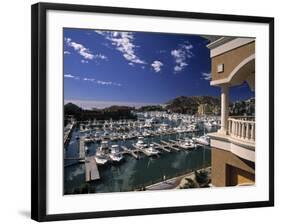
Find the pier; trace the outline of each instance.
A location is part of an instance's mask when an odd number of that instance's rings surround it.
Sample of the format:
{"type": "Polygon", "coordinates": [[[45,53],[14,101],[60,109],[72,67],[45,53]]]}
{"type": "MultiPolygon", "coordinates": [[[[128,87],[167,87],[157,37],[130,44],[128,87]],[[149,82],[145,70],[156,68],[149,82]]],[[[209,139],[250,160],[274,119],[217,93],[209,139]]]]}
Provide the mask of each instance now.
{"type": "Polygon", "coordinates": [[[174,146],[178,146],[179,147],[178,143],[176,141],[176,143],[171,141],[170,139],[170,142],[168,142],[161,140],[160,142],[167,146],[168,147],[176,151],[179,151],[181,149],[174,146]]]}
{"type": "Polygon", "coordinates": [[[85,141],[84,137],[81,137],[79,140],[79,159],[84,159],[85,157],[85,141]]]}
{"type": "Polygon", "coordinates": [[[69,123],[64,129],[64,136],[63,143],[64,141],[64,146],[66,146],[71,138],[71,134],[73,130],[73,129],[75,126],[75,122],[71,122],[73,123],[69,123]]]}
{"type": "Polygon", "coordinates": [[[168,153],[172,151],[166,148],[165,147],[165,146],[155,142],[151,143],[154,144],[157,148],[167,152],[168,152],[168,153]]]}
{"type": "Polygon", "coordinates": [[[177,141],[171,140],[168,141],[172,142],[175,146],[179,147],[178,149],[178,151],[180,147],[181,148],[182,148],[179,143],[180,140],[177,141]]]}
{"type": "Polygon", "coordinates": [[[128,154],[132,156],[136,159],[139,159],[139,156],[137,151],[135,150],[130,150],[126,147],[125,146],[121,146],[121,147],[123,150],[122,154],[123,153],[124,154],[128,154]]]}
{"type": "Polygon", "coordinates": [[[100,178],[100,176],[98,168],[95,160],[95,156],[89,156],[91,157],[86,157],[85,162],[85,178],[86,182],[94,181],[95,180],[99,180],[100,178]]]}

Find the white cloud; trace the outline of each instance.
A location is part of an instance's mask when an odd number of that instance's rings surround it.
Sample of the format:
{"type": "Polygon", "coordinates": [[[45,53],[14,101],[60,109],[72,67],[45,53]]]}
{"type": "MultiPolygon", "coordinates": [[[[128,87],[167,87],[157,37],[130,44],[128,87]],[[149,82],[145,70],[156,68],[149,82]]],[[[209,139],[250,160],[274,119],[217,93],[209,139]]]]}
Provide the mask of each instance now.
{"type": "Polygon", "coordinates": [[[136,46],[133,42],[134,38],[134,36],[132,32],[121,32],[103,31],[97,31],[95,32],[103,36],[108,40],[110,41],[112,45],[116,48],[116,50],[120,51],[125,59],[131,63],[136,64],[148,64],[143,60],[142,60],[136,55],[135,50],[136,46]]]}
{"type": "Polygon", "coordinates": [[[82,63],[88,63],[90,61],[82,59],[81,62],[82,63]]]}
{"type": "Polygon", "coordinates": [[[91,78],[83,78],[84,81],[88,81],[93,82],[97,79],[91,78]]]}
{"type": "Polygon", "coordinates": [[[68,51],[64,51],[64,54],[67,55],[72,54],[68,51]]]}
{"type": "Polygon", "coordinates": [[[81,79],[77,76],[75,76],[71,74],[64,74],[65,79],[66,78],[69,78],[78,80],[81,79]]]}
{"type": "Polygon", "coordinates": [[[174,58],[176,64],[174,67],[174,72],[176,73],[182,71],[187,65],[188,67],[187,59],[188,59],[192,58],[194,54],[193,53],[191,50],[193,47],[190,43],[186,41],[184,44],[180,44],[178,48],[171,51],[171,54],[174,58]]]}
{"type": "Polygon", "coordinates": [[[158,73],[159,72],[161,71],[161,67],[163,66],[163,63],[160,61],[155,60],[151,65],[153,67],[154,71],[158,73]]]}
{"type": "Polygon", "coordinates": [[[71,47],[80,55],[86,60],[102,59],[103,60],[107,59],[108,58],[104,55],[100,54],[94,54],[87,48],[81,44],[75,42],[70,39],[72,38],[64,38],[65,42],[66,42],[67,46],[71,47]]]}
{"type": "Polygon", "coordinates": [[[97,82],[96,83],[101,85],[114,86],[119,86],[120,88],[121,84],[120,83],[110,82],[112,81],[107,81],[97,80],[97,82]]]}
{"type": "Polygon", "coordinates": [[[211,80],[211,73],[207,73],[203,72],[201,73],[203,78],[203,79],[207,80],[211,80]]]}
{"type": "Polygon", "coordinates": [[[123,86],[119,83],[114,82],[110,81],[96,80],[98,79],[92,78],[88,78],[86,77],[82,79],[85,81],[87,81],[92,82],[99,85],[108,86],[116,86],[120,87],[123,86]]]}

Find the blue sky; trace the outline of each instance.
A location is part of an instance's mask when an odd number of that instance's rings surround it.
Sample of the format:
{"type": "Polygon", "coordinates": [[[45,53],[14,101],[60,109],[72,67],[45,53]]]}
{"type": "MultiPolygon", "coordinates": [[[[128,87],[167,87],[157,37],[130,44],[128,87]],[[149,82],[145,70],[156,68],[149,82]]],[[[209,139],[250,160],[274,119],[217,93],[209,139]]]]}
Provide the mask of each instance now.
{"type": "MultiPolygon", "coordinates": [[[[210,86],[210,59],[209,50],[206,46],[207,40],[199,36],[189,35],[137,32],[120,32],[65,28],[64,33],[64,97],[66,102],[72,101],[79,104],[84,107],[103,107],[115,104],[132,105],[159,104],[164,103],[178,96],[194,96],[203,95],[220,96],[220,88],[210,86]]],[[[253,96],[246,83],[242,86],[231,88],[230,93],[231,100],[247,99],[253,96]]]]}

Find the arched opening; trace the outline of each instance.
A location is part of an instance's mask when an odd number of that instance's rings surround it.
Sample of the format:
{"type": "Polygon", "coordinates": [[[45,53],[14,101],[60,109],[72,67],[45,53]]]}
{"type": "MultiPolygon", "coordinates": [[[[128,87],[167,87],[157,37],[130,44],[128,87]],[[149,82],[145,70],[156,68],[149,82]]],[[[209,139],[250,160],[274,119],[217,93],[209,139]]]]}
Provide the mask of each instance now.
{"type": "Polygon", "coordinates": [[[228,84],[229,82],[230,86],[235,86],[243,84],[243,83],[245,80],[248,84],[251,90],[254,91],[255,89],[255,55],[253,54],[240,62],[233,70],[230,74],[228,80],[228,84]]]}

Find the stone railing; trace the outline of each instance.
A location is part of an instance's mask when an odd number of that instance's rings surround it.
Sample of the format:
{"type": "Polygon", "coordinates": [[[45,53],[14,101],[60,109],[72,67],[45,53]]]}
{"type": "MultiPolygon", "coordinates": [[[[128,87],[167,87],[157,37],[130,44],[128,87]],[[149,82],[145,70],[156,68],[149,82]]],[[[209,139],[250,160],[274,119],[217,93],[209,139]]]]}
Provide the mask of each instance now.
{"type": "Polygon", "coordinates": [[[229,118],[228,119],[228,133],[231,137],[238,138],[245,141],[255,142],[255,118],[253,117],[231,117],[229,118]]]}

